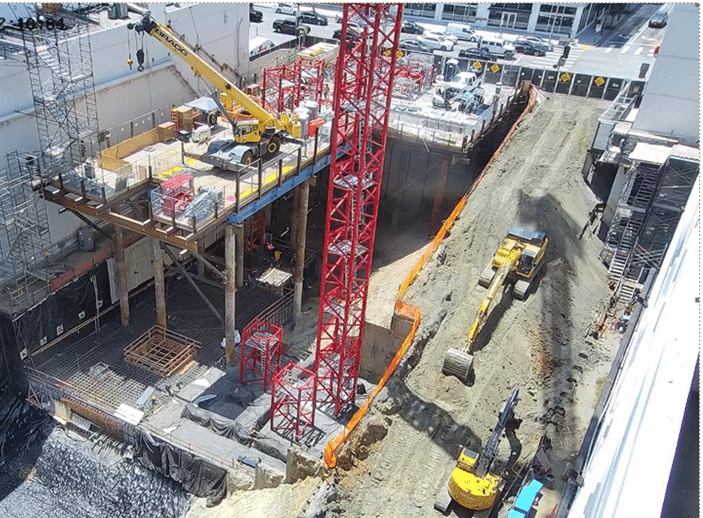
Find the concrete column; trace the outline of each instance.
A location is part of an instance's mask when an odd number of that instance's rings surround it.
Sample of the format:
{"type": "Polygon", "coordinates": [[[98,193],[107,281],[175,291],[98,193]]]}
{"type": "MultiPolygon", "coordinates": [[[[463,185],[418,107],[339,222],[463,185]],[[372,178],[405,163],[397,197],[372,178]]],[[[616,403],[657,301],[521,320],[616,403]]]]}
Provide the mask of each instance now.
{"type": "Polygon", "coordinates": [[[245,242],[244,229],[243,225],[236,225],[236,239],[237,243],[236,256],[236,287],[239,288],[243,286],[244,282],[244,256],[245,242]]]}
{"type": "Polygon", "coordinates": [[[124,234],[121,227],[116,226],[115,251],[115,258],[117,270],[121,320],[122,326],[129,326],[130,314],[128,291],[127,275],[124,250],[124,234]]]}
{"type": "Polygon", "coordinates": [[[225,328],[226,350],[226,361],[228,366],[234,366],[234,352],[235,345],[234,341],[235,321],[235,304],[236,282],[236,271],[235,230],[234,226],[228,224],[225,228],[225,255],[227,280],[225,296],[225,328]]]}
{"type": "Polygon", "coordinates": [[[537,21],[542,3],[533,3],[527,27],[526,32],[531,33],[535,32],[536,28],[537,21]]]}
{"type": "Polygon", "coordinates": [[[291,221],[290,243],[293,247],[297,241],[297,236],[299,225],[299,214],[300,194],[301,186],[299,186],[294,189],[293,194],[293,202],[292,200],[293,207],[291,221]]]}
{"type": "Polygon", "coordinates": [[[164,269],[163,256],[159,239],[152,238],[153,254],[153,265],[155,284],[156,314],[156,324],[164,328],[168,327],[167,326],[165,290],[164,269]]]}
{"type": "Polygon", "coordinates": [[[480,2],[477,5],[476,22],[474,25],[477,27],[488,27],[489,9],[490,3],[480,2]]]}
{"type": "Polygon", "coordinates": [[[447,176],[448,172],[449,162],[449,158],[443,158],[439,168],[437,180],[437,187],[434,200],[429,231],[430,237],[434,235],[440,227],[439,223],[441,219],[443,202],[447,176]]]}
{"type": "Polygon", "coordinates": [[[298,228],[298,237],[296,245],[296,258],[294,276],[294,318],[300,317],[302,310],[303,276],[305,257],[305,252],[308,208],[309,194],[309,181],[307,180],[300,185],[300,206],[298,228]]]}

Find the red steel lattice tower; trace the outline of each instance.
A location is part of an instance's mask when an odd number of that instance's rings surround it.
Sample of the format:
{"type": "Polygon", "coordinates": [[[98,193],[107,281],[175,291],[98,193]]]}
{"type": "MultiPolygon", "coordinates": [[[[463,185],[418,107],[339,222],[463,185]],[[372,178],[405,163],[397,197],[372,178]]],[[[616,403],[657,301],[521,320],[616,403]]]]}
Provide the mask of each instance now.
{"type": "Polygon", "coordinates": [[[339,55],[336,65],[334,93],[334,120],[332,128],[331,157],[319,308],[315,366],[317,377],[317,398],[319,402],[332,404],[335,415],[355,400],[368,289],[375,235],[393,80],[403,4],[345,4],[339,55]],[[359,38],[352,38],[346,33],[350,19],[362,29],[359,38]]]}

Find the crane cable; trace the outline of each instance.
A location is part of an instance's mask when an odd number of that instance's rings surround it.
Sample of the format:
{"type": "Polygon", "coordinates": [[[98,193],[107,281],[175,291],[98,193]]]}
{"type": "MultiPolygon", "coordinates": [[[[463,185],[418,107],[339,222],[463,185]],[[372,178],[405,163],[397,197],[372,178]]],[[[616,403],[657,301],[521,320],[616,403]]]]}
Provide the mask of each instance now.
{"type": "Polygon", "coordinates": [[[128,56],[128,57],[126,61],[131,71],[132,70],[132,66],[134,62],[132,58],[131,51],[131,49],[130,30],[128,30],[127,33],[128,56]]]}

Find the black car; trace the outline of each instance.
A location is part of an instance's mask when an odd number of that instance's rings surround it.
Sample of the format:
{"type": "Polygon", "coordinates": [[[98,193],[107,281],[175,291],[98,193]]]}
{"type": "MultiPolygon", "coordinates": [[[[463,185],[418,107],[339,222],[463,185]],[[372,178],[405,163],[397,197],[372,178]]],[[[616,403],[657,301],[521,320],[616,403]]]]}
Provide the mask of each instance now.
{"type": "Polygon", "coordinates": [[[478,60],[483,60],[487,61],[492,59],[492,55],[487,49],[483,48],[466,48],[460,50],[458,55],[460,58],[464,58],[478,60]]]}
{"type": "Polygon", "coordinates": [[[249,18],[250,22],[254,22],[257,23],[262,21],[263,19],[263,14],[261,11],[254,9],[253,5],[250,2],[249,7],[249,18]]]}
{"type": "Polygon", "coordinates": [[[301,11],[299,18],[301,22],[317,25],[325,26],[328,25],[328,21],[327,17],[323,15],[313,11],[301,11]]]}
{"type": "Polygon", "coordinates": [[[401,32],[413,34],[424,34],[424,28],[412,21],[404,21],[401,26],[401,32]]]}
{"type": "Polygon", "coordinates": [[[422,42],[418,40],[409,39],[407,40],[401,40],[399,43],[398,48],[403,50],[410,51],[416,51],[421,52],[432,53],[432,51],[427,45],[422,42]]]}
{"type": "Polygon", "coordinates": [[[547,46],[542,44],[530,41],[522,40],[524,41],[516,41],[514,44],[515,50],[517,53],[521,53],[540,56],[545,56],[548,50],[547,46]]]}
{"type": "MultiPolygon", "coordinates": [[[[347,27],[347,37],[350,38],[356,38],[360,37],[360,32],[351,27],[347,27]]],[[[333,39],[340,40],[341,38],[341,34],[342,30],[341,29],[337,29],[333,34],[333,39]]]]}
{"type": "Polygon", "coordinates": [[[298,23],[295,19],[278,19],[273,22],[273,28],[274,32],[294,35],[296,36],[300,34],[305,35],[309,34],[311,29],[310,26],[298,23]]]}
{"type": "Polygon", "coordinates": [[[654,28],[660,28],[665,27],[668,21],[668,16],[667,12],[663,11],[656,11],[649,21],[648,26],[654,28]]]}

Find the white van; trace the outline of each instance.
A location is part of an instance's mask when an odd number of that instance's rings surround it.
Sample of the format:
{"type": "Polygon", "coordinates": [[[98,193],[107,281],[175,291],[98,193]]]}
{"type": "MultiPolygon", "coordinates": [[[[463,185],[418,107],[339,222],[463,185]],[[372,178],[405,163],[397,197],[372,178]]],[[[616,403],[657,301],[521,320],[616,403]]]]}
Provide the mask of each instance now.
{"type": "Polygon", "coordinates": [[[258,54],[275,46],[274,44],[270,39],[262,37],[254,37],[250,42],[249,49],[249,53],[250,57],[256,56],[258,54]]]}
{"type": "Polygon", "coordinates": [[[509,59],[513,57],[515,53],[515,47],[509,42],[501,40],[489,38],[482,38],[478,47],[487,49],[491,54],[505,59],[509,59]]]}
{"type": "Polygon", "coordinates": [[[478,41],[479,37],[471,26],[455,23],[449,23],[446,28],[445,33],[455,36],[460,40],[474,42],[478,41]]]}

